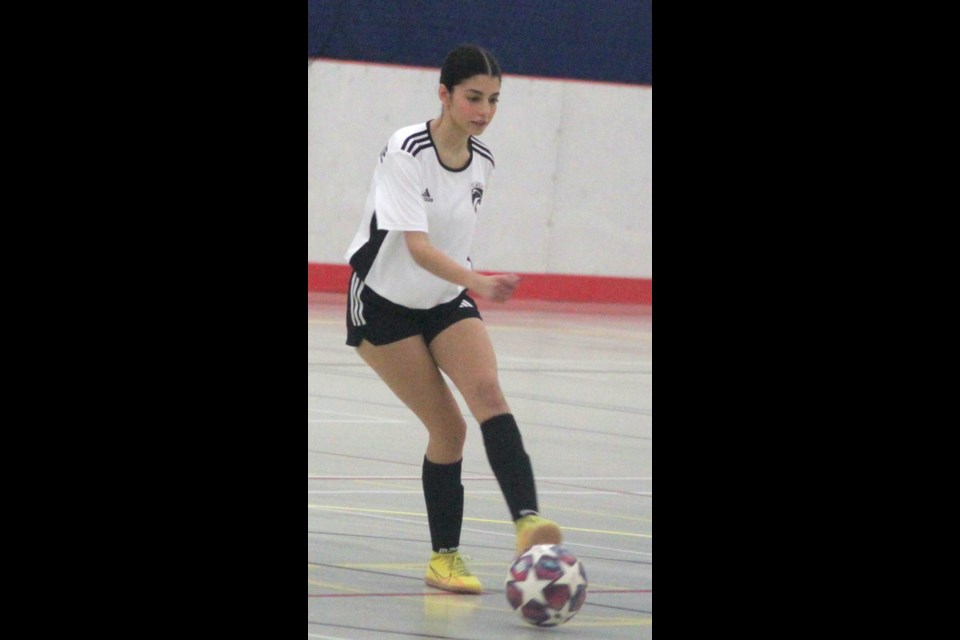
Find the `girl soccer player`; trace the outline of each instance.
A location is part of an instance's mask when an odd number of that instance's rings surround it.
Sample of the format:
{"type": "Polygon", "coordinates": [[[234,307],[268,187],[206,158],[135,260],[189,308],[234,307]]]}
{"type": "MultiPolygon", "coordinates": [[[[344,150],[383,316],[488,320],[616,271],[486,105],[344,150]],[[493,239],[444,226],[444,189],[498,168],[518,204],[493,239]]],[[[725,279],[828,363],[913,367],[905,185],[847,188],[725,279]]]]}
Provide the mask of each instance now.
{"type": "Polygon", "coordinates": [[[439,118],[402,128],[393,134],[379,156],[359,230],[345,256],[352,267],[347,313],[348,343],[425,425],[429,435],[421,472],[433,553],[424,578],[428,585],[450,591],[480,594],[483,585],[466,567],[459,551],[464,495],[461,480],[461,465],[467,427],[457,403],[441,372],[448,375],[480,425],[487,457],[506,501],[517,532],[517,554],[536,544],[560,544],[560,527],[539,515],[533,472],[515,420],[500,388],[494,351],[477,306],[468,290],[488,300],[508,301],[520,280],[515,274],[482,275],[473,271],[469,257],[475,224],[494,165],[493,152],[475,137],[483,133],[496,113],[502,76],[497,60],[483,48],[465,44],[448,53],[441,70],[439,92],[442,111],[439,118]]]}

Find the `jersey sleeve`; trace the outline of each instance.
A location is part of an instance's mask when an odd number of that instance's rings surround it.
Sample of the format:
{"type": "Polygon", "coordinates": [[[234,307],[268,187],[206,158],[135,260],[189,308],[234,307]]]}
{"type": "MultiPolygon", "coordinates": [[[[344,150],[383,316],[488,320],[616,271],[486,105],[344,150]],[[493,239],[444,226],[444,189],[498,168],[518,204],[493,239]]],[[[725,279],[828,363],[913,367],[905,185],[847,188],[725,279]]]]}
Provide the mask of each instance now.
{"type": "Polygon", "coordinates": [[[416,231],[429,232],[427,216],[420,190],[421,182],[420,167],[415,158],[405,151],[398,150],[386,152],[381,167],[381,180],[376,195],[375,206],[378,228],[387,230],[416,231]]]}

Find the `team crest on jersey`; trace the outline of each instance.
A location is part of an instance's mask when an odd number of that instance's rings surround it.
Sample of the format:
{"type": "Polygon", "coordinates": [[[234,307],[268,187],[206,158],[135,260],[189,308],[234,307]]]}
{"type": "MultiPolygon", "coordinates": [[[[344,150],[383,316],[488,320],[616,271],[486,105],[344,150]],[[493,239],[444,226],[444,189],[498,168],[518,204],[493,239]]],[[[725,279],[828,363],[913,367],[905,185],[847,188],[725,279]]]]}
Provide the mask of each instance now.
{"type": "Polygon", "coordinates": [[[477,212],[482,199],[483,193],[483,183],[478,182],[474,182],[472,185],[472,196],[473,206],[476,214],[477,212]]]}

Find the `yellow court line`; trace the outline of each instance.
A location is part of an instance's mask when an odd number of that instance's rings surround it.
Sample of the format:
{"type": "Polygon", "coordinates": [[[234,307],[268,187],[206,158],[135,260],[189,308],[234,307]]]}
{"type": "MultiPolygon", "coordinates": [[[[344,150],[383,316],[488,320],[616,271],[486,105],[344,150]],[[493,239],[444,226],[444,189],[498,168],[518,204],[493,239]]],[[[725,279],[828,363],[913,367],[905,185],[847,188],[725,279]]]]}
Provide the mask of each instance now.
{"type": "MultiPolygon", "coordinates": [[[[359,562],[357,563],[341,563],[329,565],[336,568],[353,569],[416,571],[423,570],[425,562],[389,563],[359,562]]],[[[490,567],[501,569],[509,567],[509,561],[480,561],[468,558],[470,567],[490,567]]],[[[599,590],[617,590],[630,588],[622,585],[606,584],[591,582],[588,588],[599,590]]],[[[336,585],[308,580],[308,583],[323,587],[336,588],[361,593],[366,591],[341,587],[336,585]]],[[[495,576],[500,574],[486,571],[481,572],[475,571],[477,575],[495,576]]],[[[307,565],[311,569],[317,569],[313,565],[307,565]]]]}
{"type": "Polygon", "coordinates": [[[607,535],[642,538],[652,539],[652,535],[626,532],[584,528],[570,527],[562,524],[561,529],[564,531],[574,531],[579,532],[603,534],[607,535]]]}
{"type": "MultiPolygon", "coordinates": [[[[568,507],[559,507],[555,505],[550,505],[550,511],[563,511],[588,515],[594,515],[613,518],[620,520],[636,521],[646,524],[652,524],[652,519],[606,513],[587,510],[568,507]]],[[[473,495],[470,500],[477,501],[481,501],[493,503],[502,503],[502,497],[490,495],[473,495]]],[[[547,502],[541,502],[542,506],[547,502]]]]}
{"type": "MultiPolygon", "coordinates": [[[[313,579],[308,579],[308,585],[335,590],[361,594],[369,593],[369,591],[321,581],[313,579]]],[[[394,565],[369,563],[371,564],[343,565],[335,565],[339,567],[350,568],[379,568],[383,569],[398,568],[407,568],[394,565]]],[[[590,589],[604,590],[624,588],[617,585],[603,585],[591,583],[588,589],[588,596],[590,589]]],[[[471,562],[471,567],[477,564],[496,565],[505,564],[503,563],[481,563],[471,562]]],[[[422,562],[413,567],[408,568],[419,569],[424,566],[422,562]]],[[[590,619],[589,615],[580,617],[586,619],[590,619]]]]}
{"type": "MultiPolygon", "coordinates": [[[[442,598],[432,598],[430,593],[422,594],[424,604],[430,608],[427,617],[432,617],[429,613],[442,614],[445,609],[461,608],[468,612],[477,611],[486,611],[500,613],[510,610],[504,607],[484,606],[480,600],[461,601],[456,597],[442,598]]],[[[587,614],[579,613],[574,619],[564,624],[563,627],[609,627],[648,626],[652,625],[652,618],[635,618],[621,617],[604,619],[587,614]]],[[[364,594],[370,592],[317,581],[308,580],[308,584],[319,587],[364,594]]],[[[411,593],[411,598],[415,600],[419,594],[411,593]]]]}
{"type": "MultiPolygon", "coordinates": [[[[652,524],[652,518],[647,518],[600,512],[561,506],[551,505],[549,510],[577,513],[585,515],[592,515],[647,524],[652,524]]],[[[405,486],[392,482],[361,480],[355,480],[359,484],[382,487],[399,488],[405,486]]],[[[482,500],[488,502],[498,502],[502,501],[502,497],[484,496],[472,496],[471,499],[476,500],[482,500]]]]}
{"type": "MultiPolygon", "coordinates": [[[[413,569],[420,570],[425,568],[427,563],[425,561],[421,562],[395,563],[340,563],[331,566],[342,568],[390,569],[403,570],[413,569]]],[[[481,566],[507,566],[504,562],[483,561],[469,560],[470,567],[481,566]]]]}
{"type": "Polygon", "coordinates": [[[648,518],[633,516],[628,516],[597,511],[593,511],[576,508],[559,506],[551,504],[549,508],[550,511],[563,511],[588,515],[593,515],[631,521],[639,522],[647,524],[652,524],[652,518],[648,518]]]}
{"type": "MultiPolygon", "coordinates": [[[[345,511],[375,513],[393,515],[400,515],[426,518],[426,514],[422,513],[375,509],[348,507],[317,505],[308,504],[308,508],[316,510],[345,511]]],[[[652,534],[642,534],[617,531],[604,530],[563,526],[563,531],[572,531],[619,536],[645,538],[652,539],[652,534]]],[[[463,520],[472,522],[492,524],[503,524],[512,525],[513,523],[509,521],[468,517],[464,517],[463,520]]]]}
{"type": "Polygon", "coordinates": [[[316,505],[308,504],[308,509],[323,510],[331,510],[350,511],[376,513],[394,515],[400,515],[422,517],[426,517],[426,513],[410,512],[363,508],[348,507],[324,505],[316,505]]]}
{"type": "Polygon", "coordinates": [[[338,568],[343,568],[358,569],[362,568],[366,569],[389,570],[422,570],[425,566],[427,562],[392,563],[344,563],[331,565],[338,568]]]}
{"type": "MultiPolygon", "coordinates": [[[[337,568],[353,569],[416,571],[422,571],[426,563],[352,563],[332,565],[337,568]]],[[[473,570],[480,566],[502,569],[502,571],[472,571],[475,575],[485,577],[506,577],[506,572],[509,566],[509,561],[497,562],[484,562],[470,561],[469,565],[473,570]]],[[[628,589],[622,585],[615,585],[595,583],[590,582],[588,589],[602,591],[628,589]]],[[[317,586],[353,591],[360,593],[365,593],[364,591],[340,587],[336,585],[308,580],[308,583],[317,586]]]]}
{"type": "Polygon", "coordinates": [[[638,618],[617,618],[595,621],[597,622],[589,622],[581,621],[579,615],[562,626],[570,628],[579,627],[615,627],[638,626],[652,626],[652,617],[638,618]]]}

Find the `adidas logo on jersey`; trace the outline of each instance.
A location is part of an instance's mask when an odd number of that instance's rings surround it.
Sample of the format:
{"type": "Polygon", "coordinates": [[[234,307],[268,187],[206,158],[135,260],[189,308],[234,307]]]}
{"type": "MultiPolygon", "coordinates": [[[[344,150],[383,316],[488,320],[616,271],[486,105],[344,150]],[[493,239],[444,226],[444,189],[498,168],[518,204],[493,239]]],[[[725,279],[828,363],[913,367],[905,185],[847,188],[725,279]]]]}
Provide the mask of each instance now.
{"type": "Polygon", "coordinates": [[[425,202],[433,202],[433,197],[429,194],[429,189],[425,189],[422,194],[422,196],[425,202]]]}

